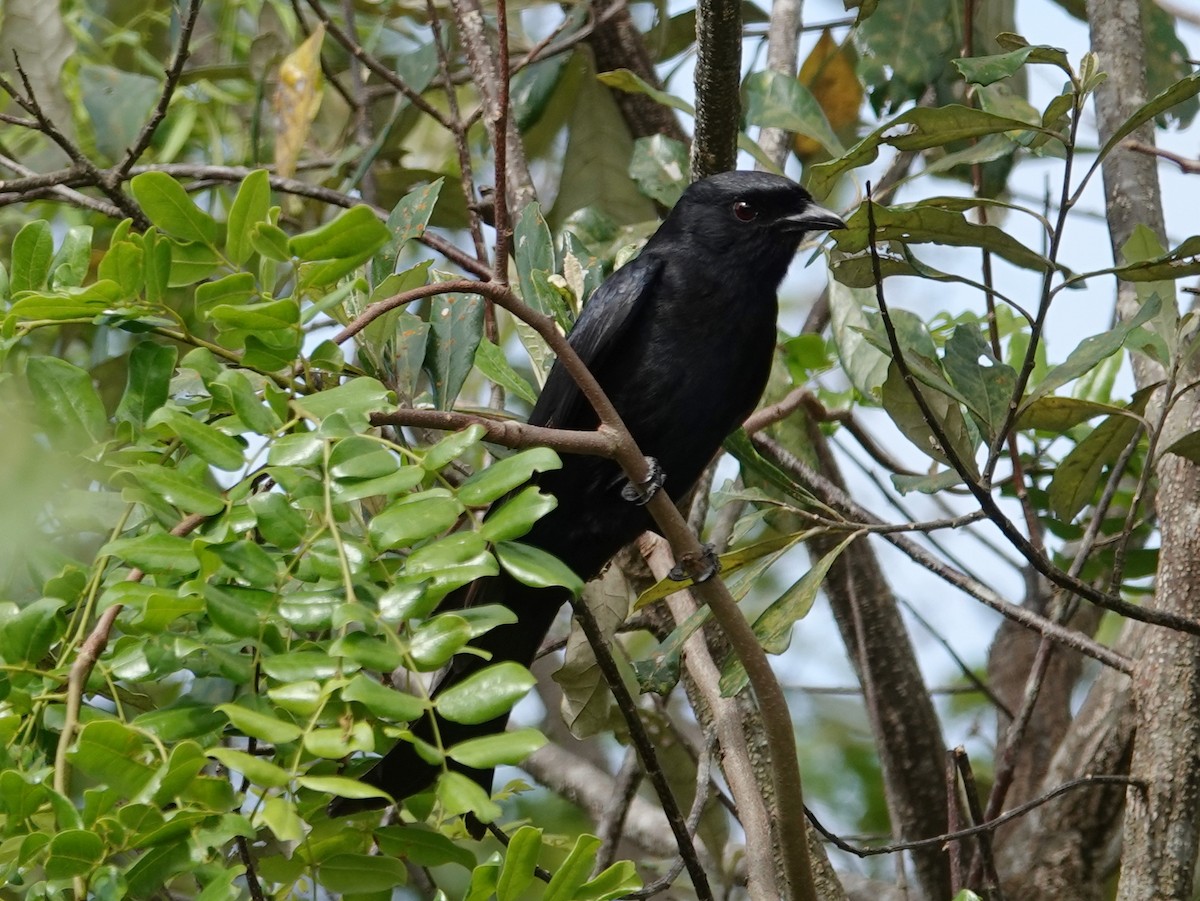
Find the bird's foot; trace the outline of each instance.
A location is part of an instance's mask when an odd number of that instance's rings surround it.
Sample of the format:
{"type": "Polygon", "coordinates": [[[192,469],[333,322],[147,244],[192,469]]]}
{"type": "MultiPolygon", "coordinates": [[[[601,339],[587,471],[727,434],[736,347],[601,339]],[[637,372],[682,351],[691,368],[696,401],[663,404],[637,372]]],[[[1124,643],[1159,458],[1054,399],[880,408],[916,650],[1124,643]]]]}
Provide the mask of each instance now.
{"type": "Polygon", "coordinates": [[[701,554],[695,555],[684,555],[680,560],[668,573],[668,579],[678,582],[685,581],[690,578],[695,585],[707,581],[720,572],[721,566],[719,559],[712,544],[704,543],[701,554]]]}
{"type": "Polygon", "coordinates": [[[643,506],[649,502],[665,483],[666,476],[661,466],[655,458],[647,456],[645,460],[647,465],[648,475],[644,481],[637,483],[627,480],[620,491],[623,499],[638,506],[643,506]]]}

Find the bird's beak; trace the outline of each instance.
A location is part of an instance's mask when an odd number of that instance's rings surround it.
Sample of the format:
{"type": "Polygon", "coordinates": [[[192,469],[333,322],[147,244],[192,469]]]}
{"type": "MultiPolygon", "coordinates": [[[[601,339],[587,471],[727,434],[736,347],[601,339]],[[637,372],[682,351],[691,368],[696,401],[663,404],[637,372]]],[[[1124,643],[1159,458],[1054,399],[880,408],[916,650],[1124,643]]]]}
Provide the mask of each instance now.
{"type": "Polygon", "coordinates": [[[846,224],[841,217],[829,210],[811,203],[803,212],[782,218],[779,222],[790,230],[808,232],[833,230],[846,228],[846,224]]]}

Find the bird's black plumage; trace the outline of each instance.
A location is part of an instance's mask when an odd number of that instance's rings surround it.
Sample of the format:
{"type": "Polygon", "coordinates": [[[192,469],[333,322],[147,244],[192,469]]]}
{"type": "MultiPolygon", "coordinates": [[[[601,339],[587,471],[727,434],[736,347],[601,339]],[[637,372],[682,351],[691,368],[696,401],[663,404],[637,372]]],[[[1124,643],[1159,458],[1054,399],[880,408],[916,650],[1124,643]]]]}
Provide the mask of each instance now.
{"type": "MultiPolygon", "coordinates": [[[[806,191],[786,178],[759,172],[728,172],[692,184],[636,259],[613,274],[590,298],[568,339],[614,404],[644,454],[656,458],[666,476],[665,488],[674,501],[687,493],[728,436],[755,407],[766,385],[776,339],[777,289],[805,233],[843,227],[839,217],[816,205],[806,191]]],[[[594,577],[616,552],[653,524],[645,510],[622,497],[623,476],[614,462],[595,457],[564,455],[562,469],[540,474],[537,485],[559,502],[522,540],[558,556],[585,580],[594,577]]],[[[506,574],[471,584],[446,601],[453,605],[504,603],[519,621],[493,629],[474,644],[492,657],[459,654],[434,691],[440,691],[492,663],[511,659],[529,666],[567,596],[563,590],[529,588],[506,574]]],[[[595,429],[599,420],[564,368],[556,364],[529,419],[531,424],[570,429],[595,429]]],[[[410,742],[400,742],[362,778],[399,799],[430,786],[440,769],[421,760],[410,742]]],[[[507,716],[478,726],[438,721],[438,735],[443,746],[503,729],[507,716]]],[[[330,807],[334,816],[373,806],[377,802],[336,799],[330,807]]],[[[490,790],[492,773],[458,768],[490,790]]],[[[413,725],[416,736],[430,742],[433,730],[427,720],[413,725]]]]}

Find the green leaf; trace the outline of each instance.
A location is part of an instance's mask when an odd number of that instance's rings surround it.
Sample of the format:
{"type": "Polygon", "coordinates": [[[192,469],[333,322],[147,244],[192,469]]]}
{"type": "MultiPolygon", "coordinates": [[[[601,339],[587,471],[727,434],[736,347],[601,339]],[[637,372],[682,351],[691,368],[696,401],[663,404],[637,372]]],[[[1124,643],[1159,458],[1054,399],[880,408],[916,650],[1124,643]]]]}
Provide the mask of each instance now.
{"type": "Polygon", "coordinates": [[[171,468],[155,464],[140,463],[131,470],[132,475],[150,492],[187,513],[195,513],[211,516],[223,511],[226,506],[225,500],[216,492],[171,468]]]}
{"type": "Polygon", "coordinates": [[[577,836],[574,846],[568,856],[556,869],[545,891],[542,901],[573,901],[577,892],[587,881],[602,842],[598,837],[585,833],[577,836]]]}
{"type": "Polygon", "coordinates": [[[83,449],[103,439],[107,432],[107,415],[89,373],[61,359],[41,355],[30,358],[27,364],[26,373],[37,414],[57,444],[67,449],[83,449]]]}
{"type": "Polygon", "coordinates": [[[486,791],[468,777],[458,772],[444,772],[439,777],[436,789],[436,795],[448,815],[454,816],[472,811],[481,822],[491,822],[501,815],[501,810],[498,805],[491,801],[486,791]]]}
{"type": "Polygon", "coordinates": [[[125,799],[134,800],[150,785],[159,767],[150,763],[147,755],[148,744],[140,733],[120,723],[108,720],[88,722],[81,731],[74,749],[70,754],[74,767],[119,792],[125,799]]]}
{"type": "Polygon", "coordinates": [[[277,431],[282,425],[282,420],[269,405],[265,404],[245,372],[237,369],[224,369],[211,384],[221,386],[229,391],[231,405],[235,414],[241,423],[256,433],[262,435],[269,435],[277,431]]]}
{"type": "Polygon", "coordinates": [[[509,574],[524,584],[537,588],[564,587],[577,597],[582,591],[584,583],[564,562],[539,548],[510,540],[495,545],[495,554],[501,565],[509,574]]]}
{"type": "Polygon", "coordinates": [[[1071,75],[1071,69],[1065,51],[1046,46],[1026,45],[1006,53],[969,58],[956,59],[951,61],[968,83],[986,86],[1012,76],[1028,61],[1051,64],[1060,67],[1066,74],[1071,75]]]}
{"type": "Polygon", "coordinates": [[[419,671],[435,670],[446,664],[455,653],[466,645],[471,637],[469,625],[465,619],[451,613],[443,613],[424,623],[414,631],[410,641],[409,651],[419,671]]]}
{"type": "Polygon", "coordinates": [[[876,347],[863,336],[870,328],[870,323],[863,310],[864,306],[877,312],[874,288],[854,288],[846,286],[835,278],[830,280],[829,293],[831,333],[842,367],[854,388],[865,398],[877,402],[888,372],[891,356],[876,347]]]}
{"type": "Polygon", "coordinates": [[[449,434],[427,450],[422,461],[423,468],[429,472],[438,471],[479,443],[486,434],[486,429],[480,425],[472,425],[462,431],[449,434]]]}
{"type": "Polygon", "coordinates": [[[348,259],[361,261],[368,258],[389,239],[388,229],[379,219],[371,208],[365,205],[358,205],[342,212],[332,220],[312,230],[292,237],[289,242],[289,252],[302,260],[348,259]]]}
{"type": "MultiPolygon", "coordinates": [[[[207,314],[218,305],[225,304],[233,306],[240,306],[249,302],[256,292],[256,281],[252,273],[238,272],[221,277],[197,286],[194,297],[197,310],[207,314]]],[[[290,324],[288,320],[280,317],[279,322],[290,324]]]]}
{"type": "Polygon", "coordinates": [[[1023,407],[1015,423],[1016,429],[1034,429],[1055,434],[1063,434],[1078,425],[1098,416],[1119,413],[1121,408],[1108,404],[1071,397],[1050,396],[1037,398],[1023,407]]]}
{"type": "Polygon", "coordinates": [[[485,668],[441,692],[436,699],[437,709],[443,717],[454,722],[469,724],[481,724],[507,713],[515,703],[526,695],[537,681],[524,666],[513,662],[502,662],[485,668]]]}
{"type": "Polygon", "coordinates": [[[452,407],[473,365],[476,349],[483,336],[484,302],[481,297],[471,294],[443,294],[432,297],[429,316],[430,329],[424,367],[429,371],[436,407],[442,411],[452,407]]]}
{"type": "Polygon", "coordinates": [[[351,436],[336,443],[330,453],[327,464],[329,475],[338,480],[374,479],[390,475],[398,469],[400,464],[396,456],[379,442],[363,436],[351,436]]]}
{"type": "Polygon", "coordinates": [[[1195,97],[1200,93],[1200,73],[1193,73],[1181,79],[1143,105],[1109,137],[1100,150],[1097,159],[1102,160],[1129,135],[1142,125],[1195,97]]]}
{"type": "Polygon", "coordinates": [[[284,721],[264,713],[236,704],[226,704],[216,705],[215,709],[224,713],[234,727],[243,735],[274,744],[281,744],[295,741],[303,734],[303,730],[293,723],[284,721]]]}
{"type": "Polygon", "coordinates": [[[66,602],[55,598],[41,598],[20,608],[14,612],[10,603],[0,608],[4,613],[4,627],[0,632],[0,655],[10,667],[25,663],[35,667],[39,665],[52,646],[63,634],[65,625],[58,613],[66,602]]]}
{"type": "Polygon", "coordinates": [[[348,685],[341,690],[341,698],[346,701],[361,703],[377,716],[397,722],[405,722],[414,720],[423,715],[429,706],[427,702],[413,695],[402,692],[384,685],[361,674],[356,674],[348,685]]]}
{"type": "Polygon", "coordinates": [[[542,493],[536,486],[529,486],[490,511],[479,532],[490,542],[500,542],[513,540],[527,533],[534,523],[557,506],[557,499],[550,495],[542,493]]]}
{"type": "Polygon", "coordinates": [[[377,798],[390,798],[385,792],[377,788],[355,780],[344,777],[332,776],[303,776],[296,780],[300,785],[321,794],[329,794],[354,799],[377,798]]]}
{"type": "Polygon", "coordinates": [[[128,376],[125,391],[116,410],[116,418],[130,422],[139,427],[143,426],[153,412],[163,405],[168,398],[170,381],[174,373],[177,360],[177,351],[175,347],[142,340],[130,351],[128,376]]]}
{"type": "Polygon", "coordinates": [[[375,829],[373,835],[381,850],[389,856],[407,860],[418,866],[431,867],[452,863],[470,870],[475,866],[476,858],[470,850],[454,843],[451,839],[439,832],[419,824],[406,823],[400,826],[388,826],[375,829]]]}
{"type": "Polygon", "coordinates": [[[371,520],[369,532],[373,545],[380,550],[409,547],[419,541],[444,532],[453,527],[465,508],[451,493],[444,489],[432,489],[396,500],[371,520]]]}
{"type": "Polygon", "coordinates": [[[198,242],[210,247],[216,243],[221,229],[214,219],[195,204],[181,185],[165,173],[152,171],[134,176],[130,181],[130,187],[136,200],[152,223],[165,233],[186,241],[198,242]]]}
{"type": "Polygon", "coordinates": [[[1153,295],[1132,318],[1120,322],[1108,331],[1085,339],[1070,353],[1065,361],[1049,371],[1044,379],[1030,390],[1022,404],[1022,412],[1033,402],[1090,371],[1100,362],[1120,350],[1133,330],[1155,317],[1161,311],[1161,300],[1153,295]]]}
{"type": "Polygon", "coordinates": [[[50,880],[65,880],[85,875],[103,860],[106,854],[104,843],[99,834],[88,830],[72,829],[56,833],[50,840],[45,866],[45,875],[50,880]]]}
{"type": "MultiPolygon", "coordinates": [[[[885,410],[903,434],[921,451],[939,462],[950,465],[950,458],[945,449],[938,442],[920,406],[908,384],[904,381],[897,366],[894,362],[889,370],[889,376],[882,389],[881,400],[885,410]]],[[[975,444],[959,404],[952,398],[941,392],[918,383],[916,387],[943,433],[951,443],[954,454],[972,476],[976,475],[975,444]]]]}
{"type": "MultiPolygon", "coordinates": [[[[795,623],[806,616],[811,609],[832,565],[851,542],[862,533],[852,533],[818,560],[807,572],[764,610],[754,622],[753,631],[767,653],[780,654],[789,646],[795,623]]],[[[748,676],[740,660],[732,656],[719,682],[722,696],[730,697],[740,692],[748,682],[748,676]]]]}
{"type": "Polygon", "coordinates": [[[144,248],[130,240],[113,242],[100,261],[97,270],[98,277],[119,284],[123,297],[130,298],[139,293],[144,285],[145,273],[144,248]]]}
{"type": "Polygon", "coordinates": [[[525,378],[515,371],[509,363],[502,349],[483,337],[476,350],[475,365],[487,378],[531,405],[536,403],[537,393],[525,378]]]}
{"type": "Polygon", "coordinates": [[[291,776],[287,771],[261,757],[224,747],[214,747],[206,750],[206,755],[217,760],[230,770],[242,774],[255,785],[265,788],[282,788],[288,786],[291,781],[291,776]]]}
{"type": "Polygon", "coordinates": [[[86,278],[91,264],[91,257],[93,230],[91,226],[73,226],[68,229],[63,242],[50,264],[51,284],[56,289],[81,286],[86,278]]]}
{"type": "Polygon", "coordinates": [[[361,894],[370,891],[385,891],[408,882],[408,872],[403,860],[395,860],[371,854],[344,854],[334,854],[321,862],[318,871],[318,882],[332,893],[361,894]]]}
{"type": "Polygon", "coordinates": [[[944,363],[947,376],[966,400],[968,408],[975,417],[989,445],[993,442],[1006,420],[1016,381],[1016,373],[1012,368],[996,359],[983,337],[978,325],[965,323],[958,325],[946,345],[944,363]]]}
{"type": "Polygon", "coordinates": [[[445,178],[439,178],[427,184],[413,189],[396,204],[389,216],[386,225],[389,237],[385,245],[372,262],[372,281],[378,283],[392,273],[401,247],[409,240],[421,237],[434,210],[445,178]]]}
{"type": "Polygon", "coordinates": [[[179,437],[192,453],[219,469],[233,471],[241,469],[245,463],[245,448],[238,440],[174,407],[162,406],[153,413],[147,423],[148,427],[163,426],[179,437]]]}
{"type": "Polygon", "coordinates": [[[331,760],[337,760],[359,752],[369,752],[374,750],[374,735],[370,724],[363,722],[356,722],[347,729],[340,725],[331,727],[313,729],[305,733],[303,743],[305,750],[316,757],[331,760]]]}
{"type": "Polygon", "coordinates": [[[810,167],[807,174],[806,184],[815,196],[824,197],[831,191],[840,176],[848,170],[865,166],[876,159],[880,143],[889,144],[899,150],[914,151],[939,147],[988,135],[1012,132],[1022,134],[1041,133],[1043,129],[1018,119],[993,114],[974,108],[952,104],[933,108],[915,107],[897,116],[865,137],[839,157],[810,167]]]}
{"type": "Polygon", "coordinates": [[[146,572],[178,576],[190,574],[198,570],[200,564],[191,542],[183,538],[163,533],[157,533],[127,538],[118,539],[104,544],[98,554],[115,556],[130,566],[139,568],[146,572]]]}
{"type": "Polygon", "coordinates": [[[830,125],[820,105],[808,89],[792,76],[768,70],[753,73],[746,78],[743,88],[746,100],[744,116],[748,124],[781,129],[808,137],[816,141],[832,156],[839,156],[845,151],[830,125]]]}
{"type": "Polygon", "coordinates": [[[581,887],[574,897],[574,901],[610,901],[624,896],[643,885],[632,861],[623,860],[612,865],[603,871],[598,876],[581,887]]]}
{"type": "Polygon", "coordinates": [[[24,225],[13,240],[11,251],[11,263],[12,269],[9,288],[12,296],[24,291],[36,291],[44,289],[47,285],[53,253],[53,237],[50,225],[44,220],[35,220],[24,225]]]}
{"type": "MultiPolygon", "coordinates": [[[[995,225],[981,225],[970,221],[960,212],[919,203],[887,207],[876,204],[874,210],[876,243],[896,242],[908,245],[930,243],[961,247],[974,247],[991,251],[1014,265],[1043,273],[1051,264],[1044,256],[1028,248],[1004,230],[995,225]]],[[[847,228],[831,233],[839,250],[851,254],[864,252],[869,245],[869,230],[867,207],[864,203],[847,219],[847,228]]]]}
{"type": "Polygon", "coordinates": [[[240,185],[228,215],[225,254],[235,266],[241,266],[248,260],[253,250],[251,239],[253,228],[267,219],[270,202],[269,173],[260,169],[249,174],[240,185]]]}
{"type": "Polygon", "coordinates": [[[497,901],[516,901],[533,882],[538,857],[542,844],[542,830],[528,825],[520,827],[512,836],[505,853],[505,857],[497,883],[496,892],[497,901]]]}
{"type": "Polygon", "coordinates": [[[538,447],[522,451],[497,462],[473,475],[459,486],[456,493],[459,500],[470,506],[482,506],[488,504],[527,482],[534,473],[562,468],[562,463],[557,453],[550,449],[538,447]]]}
{"type": "Polygon", "coordinates": [[[1124,413],[1107,417],[1085,438],[1072,449],[1056,468],[1047,490],[1048,502],[1061,522],[1070,522],[1092,500],[1106,466],[1114,463],[1138,431],[1141,415],[1157,385],[1136,392],[1124,413]]]}
{"type": "Polygon", "coordinates": [[[294,404],[316,420],[323,420],[331,415],[339,413],[356,426],[366,427],[371,413],[391,411],[395,406],[389,401],[390,393],[386,387],[376,379],[365,377],[356,377],[343,384],[296,400],[294,404]]]}
{"type": "Polygon", "coordinates": [[[642,193],[668,208],[673,207],[690,181],[690,163],[688,146],[678,141],[661,134],[635,139],[628,175],[637,183],[642,193]]]}
{"type": "Polygon", "coordinates": [[[267,259],[277,262],[286,262],[290,260],[289,239],[287,233],[277,226],[269,222],[261,222],[252,226],[249,235],[249,241],[254,250],[267,259]]]}
{"type": "Polygon", "coordinates": [[[377,637],[361,631],[352,631],[335,640],[329,647],[329,653],[334,656],[348,658],[368,669],[384,672],[390,672],[403,664],[404,660],[401,652],[394,641],[382,636],[377,637]]]}
{"type": "Polygon", "coordinates": [[[521,294],[525,302],[541,312],[549,314],[554,311],[538,306],[538,296],[532,283],[532,271],[539,270],[545,273],[555,273],[557,269],[552,236],[537,202],[533,202],[521,210],[513,235],[513,247],[521,294]]]}
{"type": "Polygon", "coordinates": [[[294,329],[300,324],[300,313],[298,304],[292,298],[256,303],[218,304],[207,311],[206,316],[219,330],[245,330],[249,332],[294,329]]]}
{"type": "Polygon", "coordinates": [[[545,745],[548,740],[536,728],[522,728],[462,741],[447,749],[447,755],[456,761],[469,767],[482,769],[502,765],[519,765],[531,754],[545,745]]]}

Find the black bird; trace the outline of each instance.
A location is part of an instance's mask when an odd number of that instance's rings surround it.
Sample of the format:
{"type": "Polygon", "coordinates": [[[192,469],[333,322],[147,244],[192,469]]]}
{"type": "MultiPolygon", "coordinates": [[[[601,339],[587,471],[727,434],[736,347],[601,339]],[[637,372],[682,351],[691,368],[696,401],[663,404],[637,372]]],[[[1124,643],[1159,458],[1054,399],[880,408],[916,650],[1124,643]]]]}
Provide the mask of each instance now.
{"type": "MultiPolygon", "coordinates": [[[[845,227],[840,217],[817,205],[803,188],[784,177],[758,172],[727,172],[691,184],[638,256],[597,288],[569,335],[569,341],[614,404],[644,454],[656,460],[671,499],[685,496],[726,439],[753,410],[765,389],[776,345],[777,290],[805,233],[845,227]]],[[[559,502],[522,540],[556,555],[584,579],[592,579],[621,548],[654,524],[614,462],[596,457],[563,454],[561,469],[540,474],[536,483],[559,502]]],[[[436,687],[435,694],[493,663],[512,660],[529,667],[568,594],[563,589],[533,589],[504,574],[468,585],[444,601],[443,608],[502,602],[519,621],[493,629],[473,644],[492,657],[458,654],[436,687]]],[[[531,424],[569,429],[595,429],[599,419],[562,366],[554,365],[529,420],[531,424]]],[[[420,758],[410,742],[400,742],[361,779],[399,799],[427,788],[441,771],[420,758]]],[[[507,715],[477,726],[437,721],[442,746],[504,730],[507,715]]],[[[381,799],[334,799],[329,809],[336,816],[383,805],[381,799]]],[[[490,792],[493,772],[474,770],[448,762],[490,792]]],[[[427,718],[411,727],[420,739],[432,741],[432,726],[427,718]]]]}

